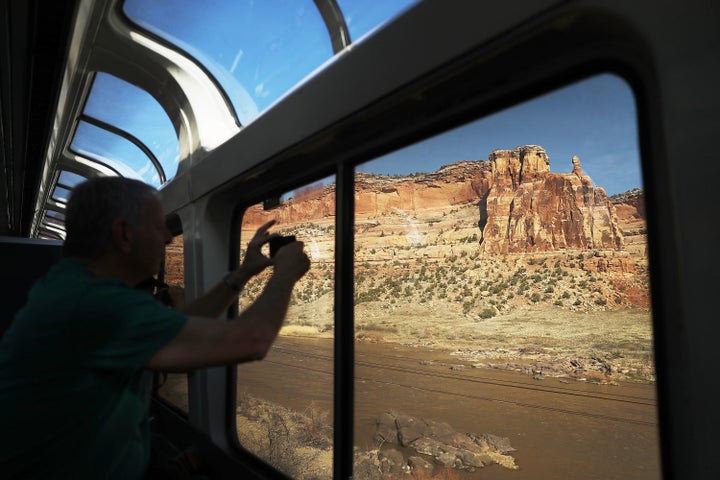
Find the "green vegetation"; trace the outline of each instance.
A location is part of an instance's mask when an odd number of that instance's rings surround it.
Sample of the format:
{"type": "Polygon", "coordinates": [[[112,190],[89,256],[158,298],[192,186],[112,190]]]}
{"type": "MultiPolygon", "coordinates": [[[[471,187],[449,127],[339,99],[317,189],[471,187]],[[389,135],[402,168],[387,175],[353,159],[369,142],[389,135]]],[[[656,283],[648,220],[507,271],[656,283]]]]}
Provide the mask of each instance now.
{"type": "Polygon", "coordinates": [[[497,314],[493,308],[485,308],[479,313],[479,317],[483,319],[488,319],[493,317],[497,314]]]}

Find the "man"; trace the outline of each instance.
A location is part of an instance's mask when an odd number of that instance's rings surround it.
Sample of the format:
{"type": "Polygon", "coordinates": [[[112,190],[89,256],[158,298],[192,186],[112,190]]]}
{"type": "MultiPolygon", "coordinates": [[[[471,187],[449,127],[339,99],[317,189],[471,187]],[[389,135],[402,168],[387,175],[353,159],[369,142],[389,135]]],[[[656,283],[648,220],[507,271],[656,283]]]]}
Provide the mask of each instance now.
{"type": "Polygon", "coordinates": [[[167,243],[171,240],[155,189],[141,182],[123,178],[97,178],[75,187],[66,212],[67,237],[63,249],[63,259],[30,291],[28,304],[19,312],[0,343],[0,477],[5,478],[103,478],[136,479],[144,477],[149,455],[148,406],[151,370],[182,371],[261,359],[266,355],[284,320],[293,286],[310,267],[300,241],[282,247],[271,260],[261,253],[261,247],[275,235],[267,233],[274,221],[261,226],[250,242],[241,267],[181,312],[166,307],[134,286],[144,279],[158,273],[167,243]],[[236,319],[225,321],[217,319],[234,301],[247,280],[272,265],[274,271],[260,297],[236,319]]]}

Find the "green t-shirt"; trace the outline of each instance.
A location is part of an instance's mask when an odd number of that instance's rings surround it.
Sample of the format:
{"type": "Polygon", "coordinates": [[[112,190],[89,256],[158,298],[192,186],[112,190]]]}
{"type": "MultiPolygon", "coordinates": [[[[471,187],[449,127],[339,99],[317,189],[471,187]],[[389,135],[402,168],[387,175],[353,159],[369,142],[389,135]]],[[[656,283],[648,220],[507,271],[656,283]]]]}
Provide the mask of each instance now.
{"type": "Polygon", "coordinates": [[[143,477],[149,458],[148,406],[151,374],[144,367],[145,363],[183,328],[188,316],[164,306],[147,293],[129,288],[119,281],[98,281],[78,262],[64,258],[31,289],[27,305],[19,312],[0,343],[0,478],[17,478],[131,479],[143,477]]]}

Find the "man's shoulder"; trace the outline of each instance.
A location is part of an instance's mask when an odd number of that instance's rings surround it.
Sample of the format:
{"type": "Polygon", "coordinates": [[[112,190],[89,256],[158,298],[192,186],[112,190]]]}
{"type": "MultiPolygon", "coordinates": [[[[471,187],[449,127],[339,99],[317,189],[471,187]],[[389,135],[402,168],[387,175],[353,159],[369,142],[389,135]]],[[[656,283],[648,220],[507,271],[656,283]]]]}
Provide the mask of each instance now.
{"type": "Polygon", "coordinates": [[[51,267],[45,276],[35,283],[30,293],[30,299],[34,296],[57,295],[66,295],[70,292],[77,291],[82,291],[93,283],[93,278],[82,264],[69,258],[62,258],[58,263],[51,267]]]}
{"type": "MultiPolygon", "coordinates": [[[[54,309],[63,306],[70,307],[77,301],[95,293],[98,284],[83,265],[69,258],[63,258],[47,272],[45,276],[35,283],[28,295],[28,306],[44,309],[50,308],[54,309]]],[[[102,287],[117,288],[120,282],[109,282],[102,287]]]]}
{"type": "Polygon", "coordinates": [[[111,319],[128,314],[128,310],[151,308],[155,302],[148,293],[132,289],[119,280],[96,280],[81,263],[64,257],[41,280],[36,283],[30,292],[26,306],[18,313],[18,317],[29,317],[36,323],[44,324],[49,322],[53,324],[65,323],[84,322],[88,316],[111,319]]]}

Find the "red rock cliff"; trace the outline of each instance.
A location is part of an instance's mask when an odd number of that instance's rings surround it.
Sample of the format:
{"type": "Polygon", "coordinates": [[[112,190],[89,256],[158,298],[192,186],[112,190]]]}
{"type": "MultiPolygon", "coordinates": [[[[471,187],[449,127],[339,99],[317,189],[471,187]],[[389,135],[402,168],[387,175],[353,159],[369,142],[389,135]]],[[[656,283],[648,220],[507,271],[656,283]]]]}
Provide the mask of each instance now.
{"type": "Polygon", "coordinates": [[[545,150],[538,146],[524,146],[509,150],[496,150],[490,154],[493,182],[487,196],[480,198],[480,214],[479,225],[482,231],[481,247],[485,252],[496,253],[551,251],[566,248],[595,249],[622,249],[623,237],[618,225],[614,207],[601,187],[594,188],[591,179],[583,173],[579,158],[572,157],[573,171],[568,174],[558,174],[549,172],[549,160],[545,150]]]}
{"type": "MultiPolygon", "coordinates": [[[[580,159],[572,158],[572,172],[565,174],[551,173],[548,155],[542,147],[530,145],[508,150],[494,150],[487,161],[463,161],[444,166],[435,172],[396,177],[360,173],[356,175],[355,213],[358,218],[375,217],[399,212],[421,216],[423,212],[471,203],[478,205],[478,217],[469,220],[478,225],[481,250],[490,253],[511,253],[549,251],[566,248],[593,249],[622,249],[623,239],[614,207],[601,187],[594,187],[590,178],[583,174],[580,159]]],[[[265,212],[259,207],[253,207],[245,214],[244,225],[258,225],[270,218],[276,218],[284,225],[332,218],[335,214],[335,185],[327,185],[298,192],[295,197],[271,212],[265,212]]]]}

